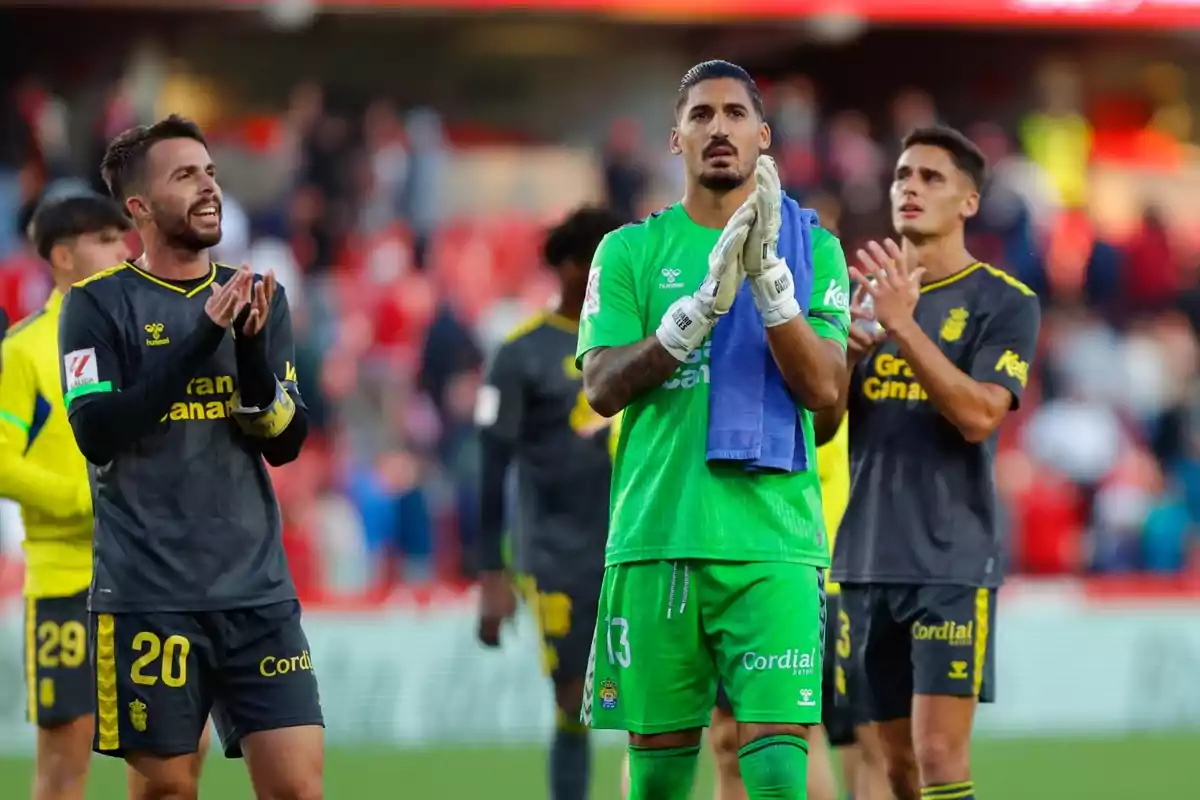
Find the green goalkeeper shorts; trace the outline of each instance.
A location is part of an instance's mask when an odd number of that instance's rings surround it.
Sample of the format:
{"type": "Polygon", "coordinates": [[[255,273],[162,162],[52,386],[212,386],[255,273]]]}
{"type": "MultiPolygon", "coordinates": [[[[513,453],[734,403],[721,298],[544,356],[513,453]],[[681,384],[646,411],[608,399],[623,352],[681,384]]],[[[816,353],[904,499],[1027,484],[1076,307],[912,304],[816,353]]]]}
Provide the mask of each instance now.
{"type": "Polygon", "coordinates": [[[825,600],[822,569],[795,563],[683,560],[617,564],[606,569],[585,685],[581,719],[591,727],[651,734],[705,727],[710,719],[718,678],[723,682],[738,722],[813,724],[820,723],[825,600]]]}

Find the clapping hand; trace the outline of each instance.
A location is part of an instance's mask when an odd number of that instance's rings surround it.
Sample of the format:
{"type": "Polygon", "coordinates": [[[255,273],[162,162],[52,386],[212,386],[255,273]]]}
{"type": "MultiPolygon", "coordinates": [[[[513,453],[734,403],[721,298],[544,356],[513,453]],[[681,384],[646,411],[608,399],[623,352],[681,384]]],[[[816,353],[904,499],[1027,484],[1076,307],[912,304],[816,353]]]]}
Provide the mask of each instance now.
{"type": "Polygon", "coordinates": [[[912,255],[906,253],[893,241],[889,239],[882,244],[872,242],[856,252],[862,268],[850,267],[850,275],[859,286],[872,299],[874,308],[874,319],[887,330],[893,330],[913,320],[914,311],[920,296],[921,280],[926,270],[915,265],[912,255]]]}

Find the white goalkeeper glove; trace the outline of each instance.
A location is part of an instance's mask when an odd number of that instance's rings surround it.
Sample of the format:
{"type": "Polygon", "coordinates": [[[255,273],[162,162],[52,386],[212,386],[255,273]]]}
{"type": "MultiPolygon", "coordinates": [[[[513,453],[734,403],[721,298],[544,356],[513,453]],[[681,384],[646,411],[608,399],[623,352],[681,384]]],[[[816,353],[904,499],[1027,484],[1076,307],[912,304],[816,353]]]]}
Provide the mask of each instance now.
{"type": "Polygon", "coordinates": [[[795,295],[795,285],[790,266],[778,255],[777,246],[781,225],[782,193],[780,180],[774,160],[766,155],[759,157],[756,170],[756,189],[752,196],[757,209],[757,218],[746,240],[743,258],[744,268],[757,306],[766,328],[781,325],[800,315],[801,310],[795,295]]]}
{"type": "Polygon", "coordinates": [[[719,318],[728,312],[745,278],[742,261],[745,244],[757,212],[753,194],[731,217],[709,255],[709,273],[695,293],[678,299],[667,309],[655,334],[662,345],[680,362],[685,361],[690,353],[700,347],[719,318]]]}

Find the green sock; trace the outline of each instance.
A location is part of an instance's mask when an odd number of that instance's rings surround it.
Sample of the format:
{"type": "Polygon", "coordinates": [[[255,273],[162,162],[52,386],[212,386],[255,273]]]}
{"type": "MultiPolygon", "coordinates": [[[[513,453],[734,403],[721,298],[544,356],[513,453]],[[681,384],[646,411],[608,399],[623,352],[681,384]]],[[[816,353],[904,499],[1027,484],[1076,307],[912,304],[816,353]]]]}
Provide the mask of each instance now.
{"type": "Polygon", "coordinates": [[[627,800],[690,800],[700,747],[696,746],[664,749],[645,748],[630,745],[629,750],[630,792],[627,800]]]}
{"type": "Polygon", "coordinates": [[[975,800],[975,794],[972,780],[963,781],[923,787],[921,795],[922,800],[975,800]]]}
{"type": "Polygon", "coordinates": [[[739,763],[744,785],[750,800],[804,800],[807,796],[806,782],[807,776],[808,747],[804,739],[791,735],[776,735],[762,738],[743,746],[739,751],[739,763]]]}

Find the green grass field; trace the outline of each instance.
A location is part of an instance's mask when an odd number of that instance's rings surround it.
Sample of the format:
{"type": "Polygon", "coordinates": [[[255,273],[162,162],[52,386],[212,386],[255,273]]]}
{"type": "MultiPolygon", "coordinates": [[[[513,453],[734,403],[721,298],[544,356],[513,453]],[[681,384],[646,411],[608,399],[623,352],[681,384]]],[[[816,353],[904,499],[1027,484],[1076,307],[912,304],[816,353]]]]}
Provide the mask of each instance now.
{"type": "MultiPolygon", "coordinates": [[[[1200,732],[1119,739],[982,741],[975,748],[975,775],[980,797],[986,800],[1063,800],[1070,797],[1091,800],[1138,800],[1142,798],[1200,796],[1200,772],[1195,765],[1200,748],[1200,732]]],[[[545,797],[542,753],[536,749],[334,750],[328,754],[326,790],[327,800],[380,800],[397,797],[430,798],[480,798],[484,800],[539,800],[545,797]]],[[[201,796],[217,800],[252,800],[242,763],[213,757],[206,766],[201,796]]],[[[121,763],[97,757],[88,800],[123,800],[125,796],[121,763]]],[[[596,753],[593,800],[618,800],[619,749],[604,749],[596,753]]],[[[5,798],[28,798],[30,762],[23,759],[0,759],[0,783],[5,798]]],[[[703,764],[696,798],[711,798],[711,764],[703,764]]]]}

